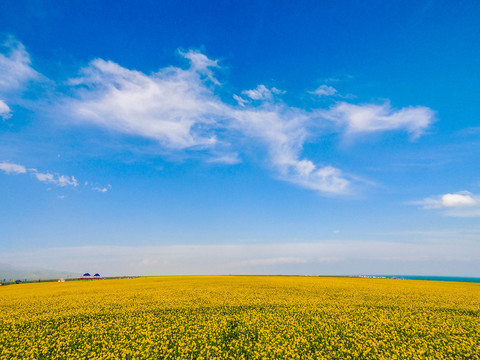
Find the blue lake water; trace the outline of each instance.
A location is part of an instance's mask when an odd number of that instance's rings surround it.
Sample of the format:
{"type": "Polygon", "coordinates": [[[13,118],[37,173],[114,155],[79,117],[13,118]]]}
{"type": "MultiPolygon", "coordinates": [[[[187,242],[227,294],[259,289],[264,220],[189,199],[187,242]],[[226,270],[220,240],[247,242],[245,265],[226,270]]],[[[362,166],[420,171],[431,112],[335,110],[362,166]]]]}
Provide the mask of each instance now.
{"type": "Polygon", "coordinates": [[[389,279],[396,278],[400,279],[419,280],[442,281],[465,282],[480,283],[480,277],[458,277],[438,276],[434,276],[412,275],[367,275],[364,277],[385,278],[391,278],[389,279]]]}

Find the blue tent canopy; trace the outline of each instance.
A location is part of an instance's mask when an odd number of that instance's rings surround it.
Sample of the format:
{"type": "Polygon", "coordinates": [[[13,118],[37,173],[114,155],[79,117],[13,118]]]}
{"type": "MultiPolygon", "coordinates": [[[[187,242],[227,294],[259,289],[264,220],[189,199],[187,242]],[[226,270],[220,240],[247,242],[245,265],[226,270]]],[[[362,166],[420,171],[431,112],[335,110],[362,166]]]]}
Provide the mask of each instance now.
{"type": "Polygon", "coordinates": [[[86,277],[89,276],[87,277],[91,276],[89,273],[82,274],[84,275],[82,276],[86,277]]]}

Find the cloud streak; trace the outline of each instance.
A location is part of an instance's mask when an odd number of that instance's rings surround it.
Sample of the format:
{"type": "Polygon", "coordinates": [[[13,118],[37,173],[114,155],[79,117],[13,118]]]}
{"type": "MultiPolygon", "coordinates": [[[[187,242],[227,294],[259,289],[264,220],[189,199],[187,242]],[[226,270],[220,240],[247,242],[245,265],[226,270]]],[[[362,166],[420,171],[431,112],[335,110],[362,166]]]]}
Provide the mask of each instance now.
{"type": "Polygon", "coordinates": [[[259,100],[263,101],[268,100],[272,100],[274,95],[279,95],[285,93],[285,91],[282,91],[274,87],[270,89],[268,89],[265,85],[261,84],[262,85],[258,85],[256,89],[242,91],[242,94],[246,95],[248,97],[253,100],[259,100]]]}
{"type": "Polygon", "coordinates": [[[56,174],[46,173],[40,173],[38,172],[34,169],[30,169],[30,170],[35,177],[40,181],[45,183],[54,184],[54,185],[62,187],[69,186],[77,187],[78,183],[77,179],[73,176],[68,176],[56,174]]]}
{"type": "Polygon", "coordinates": [[[0,118],[6,120],[12,116],[12,111],[7,103],[10,99],[14,100],[25,87],[28,82],[35,80],[38,80],[43,77],[31,67],[31,61],[30,56],[23,45],[12,37],[10,37],[0,47],[7,51],[0,52],[0,97],[0,118]]]}
{"type": "Polygon", "coordinates": [[[395,110],[391,106],[388,102],[380,105],[372,104],[363,104],[357,105],[344,102],[339,102],[326,111],[321,111],[321,114],[326,118],[331,120],[340,126],[344,127],[347,135],[355,135],[396,130],[405,130],[414,138],[421,136],[434,120],[435,112],[429,108],[422,106],[412,106],[395,110]]]}
{"type": "Polygon", "coordinates": [[[33,168],[26,168],[25,166],[13,163],[7,162],[0,162],[0,169],[7,174],[30,174],[34,176],[37,180],[44,183],[51,184],[61,187],[69,186],[76,187],[78,186],[78,180],[73,176],[69,176],[57,174],[47,173],[42,173],[33,168]]]}

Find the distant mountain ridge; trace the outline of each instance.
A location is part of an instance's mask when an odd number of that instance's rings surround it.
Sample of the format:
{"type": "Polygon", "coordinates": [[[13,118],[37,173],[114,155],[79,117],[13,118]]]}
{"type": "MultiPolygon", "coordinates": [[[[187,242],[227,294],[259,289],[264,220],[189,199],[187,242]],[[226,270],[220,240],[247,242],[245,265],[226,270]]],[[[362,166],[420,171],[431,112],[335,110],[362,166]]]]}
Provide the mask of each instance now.
{"type": "Polygon", "coordinates": [[[78,273],[56,270],[31,267],[16,266],[14,265],[4,263],[0,263],[0,282],[4,281],[4,278],[6,281],[15,280],[23,280],[27,279],[27,281],[44,280],[48,280],[60,278],[73,278],[82,276],[78,273]]]}

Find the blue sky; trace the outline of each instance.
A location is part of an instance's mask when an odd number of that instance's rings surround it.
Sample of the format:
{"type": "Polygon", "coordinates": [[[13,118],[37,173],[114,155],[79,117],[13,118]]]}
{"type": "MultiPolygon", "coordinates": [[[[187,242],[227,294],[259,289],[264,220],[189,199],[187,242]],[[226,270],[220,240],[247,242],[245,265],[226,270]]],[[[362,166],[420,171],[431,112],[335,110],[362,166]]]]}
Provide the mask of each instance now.
{"type": "Polygon", "coordinates": [[[67,2],[9,0],[0,2],[0,263],[112,274],[409,274],[477,276],[480,272],[480,118],[478,114],[480,41],[480,5],[475,1],[339,1],[335,2],[237,1],[71,1],[67,2]]]}

